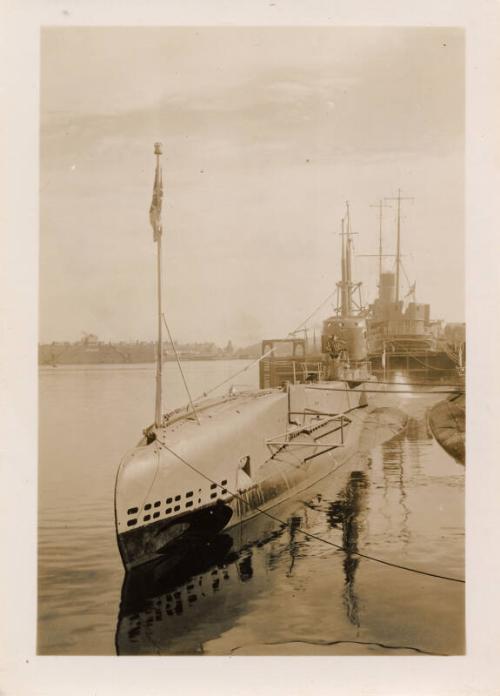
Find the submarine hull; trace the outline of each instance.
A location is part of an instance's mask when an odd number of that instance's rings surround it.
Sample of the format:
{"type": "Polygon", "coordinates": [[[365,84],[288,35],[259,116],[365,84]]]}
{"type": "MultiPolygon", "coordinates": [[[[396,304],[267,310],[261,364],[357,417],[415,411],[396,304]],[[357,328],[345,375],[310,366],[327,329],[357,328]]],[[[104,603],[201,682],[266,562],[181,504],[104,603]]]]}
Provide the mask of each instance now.
{"type": "Polygon", "coordinates": [[[118,545],[124,566],[127,570],[169,554],[175,555],[177,547],[193,540],[211,536],[266,511],[329,474],[356,451],[357,440],[366,412],[367,398],[362,385],[350,390],[344,383],[328,383],[325,387],[300,385],[286,390],[248,393],[216,401],[199,410],[199,420],[183,417],[156,431],[154,440],[148,444],[144,442],[127,454],[120,466],[115,487],[115,512],[118,545]]]}

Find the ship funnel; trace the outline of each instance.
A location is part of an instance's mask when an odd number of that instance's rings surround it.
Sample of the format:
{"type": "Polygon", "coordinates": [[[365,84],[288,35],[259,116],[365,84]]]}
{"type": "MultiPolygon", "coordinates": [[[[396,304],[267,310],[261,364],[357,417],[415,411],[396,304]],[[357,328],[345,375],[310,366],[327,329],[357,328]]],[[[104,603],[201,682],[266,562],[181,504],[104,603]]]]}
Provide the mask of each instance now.
{"type": "Polygon", "coordinates": [[[391,272],[385,272],[380,274],[379,295],[379,302],[386,304],[394,303],[396,298],[396,281],[395,274],[391,272]]]}

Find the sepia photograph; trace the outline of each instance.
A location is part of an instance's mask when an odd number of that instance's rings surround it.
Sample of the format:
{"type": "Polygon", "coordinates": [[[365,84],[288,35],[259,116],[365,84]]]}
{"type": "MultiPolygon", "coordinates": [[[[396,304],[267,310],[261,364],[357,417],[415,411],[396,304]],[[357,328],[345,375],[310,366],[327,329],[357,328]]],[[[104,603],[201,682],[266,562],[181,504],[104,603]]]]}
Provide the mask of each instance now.
{"type": "Polygon", "coordinates": [[[37,652],[41,655],[463,655],[466,651],[464,529],[466,349],[464,279],[465,31],[455,27],[170,27],[43,27],[40,35],[40,132],[38,572],[37,652]]]}
{"type": "Polygon", "coordinates": [[[261,696],[493,696],[498,693],[500,618],[497,500],[500,485],[498,411],[498,249],[500,9],[493,0],[420,1],[292,0],[163,0],[92,3],[6,0],[0,8],[0,140],[1,146],[0,273],[0,512],[2,524],[0,692],[1,696],[160,696],[165,693],[261,696]]]}

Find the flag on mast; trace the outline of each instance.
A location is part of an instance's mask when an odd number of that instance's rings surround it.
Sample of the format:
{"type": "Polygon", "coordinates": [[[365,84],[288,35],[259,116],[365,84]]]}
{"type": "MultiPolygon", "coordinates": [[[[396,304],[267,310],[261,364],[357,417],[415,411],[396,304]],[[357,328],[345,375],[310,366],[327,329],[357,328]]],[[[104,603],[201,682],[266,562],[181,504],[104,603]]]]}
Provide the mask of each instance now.
{"type": "Polygon", "coordinates": [[[161,214],[163,193],[162,174],[159,162],[159,157],[161,154],[161,147],[160,143],[155,143],[155,154],[157,155],[157,159],[154,183],[152,200],[149,212],[150,223],[153,229],[153,236],[154,242],[158,241],[162,235],[162,231],[161,214]]]}

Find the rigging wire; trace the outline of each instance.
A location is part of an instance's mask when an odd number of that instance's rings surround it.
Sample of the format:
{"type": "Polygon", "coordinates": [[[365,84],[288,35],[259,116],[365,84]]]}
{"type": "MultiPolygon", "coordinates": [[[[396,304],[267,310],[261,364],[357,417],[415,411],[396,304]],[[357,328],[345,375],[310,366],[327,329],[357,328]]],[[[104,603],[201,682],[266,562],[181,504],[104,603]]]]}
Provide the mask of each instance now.
{"type": "Polygon", "coordinates": [[[240,370],[224,380],[222,382],[208,390],[207,390],[195,398],[193,402],[196,402],[218,389],[225,384],[231,381],[236,377],[245,372],[273,352],[274,352],[275,348],[272,348],[255,360],[240,370]]]}
{"type": "MultiPolygon", "coordinates": [[[[402,565],[359,552],[348,551],[351,554],[387,566],[396,568],[405,571],[458,583],[466,584],[464,579],[447,576],[402,565]]],[[[157,436],[156,441],[166,450],[196,473],[214,485],[228,492],[235,498],[249,508],[249,503],[241,496],[218,483],[202,472],[163,442],[157,436]]],[[[300,533],[309,538],[317,540],[342,551],[347,552],[347,549],[341,545],[316,535],[301,528],[293,526],[293,530],[300,533]]],[[[289,523],[261,508],[256,506],[253,509],[273,520],[291,529],[292,527],[289,523]]]]}
{"type": "MultiPolygon", "coordinates": [[[[275,351],[275,348],[271,348],[252,362],[215,386],[205,391],[192,401],[196,402],[212,393],[229,382],[233,381],[236,377],[250,369],[252,367],[259,363],[265,358],[275,351]]],[[[287,335],[291,336],[298,332],[331,298],[336,294],[337,290],[335,290],[326,297],[307,318],[303,321],[292,331],[287,335]]]]}
{"type": "Polygon", "coordinates": [[[409,290],[411,290],[412,286],[410,282],[405,268],[401,260],[400,262],[400,266],[402,270],[405,277],[406,281],[408,285],[409,290]]]}
{"type": "Polygon", "coordinates": [[[163,311],[161,315],[167,331],[169,339],[173,349],[177,362],[179,369],[189,400],[190,405],[199,425],[200,421],[198,415],[191,397],[191,394],[189,389],[175,345],[164,314],[163,311]]]}
{"type": "Polygon", "coordinates": [[[298,325],[296,329],[290,332],[289,335],[292,335],[296,333],[321,309],[337,292],[336,288],[334,291],[330,293],[312,313],[303,321],[298,325]]]}

